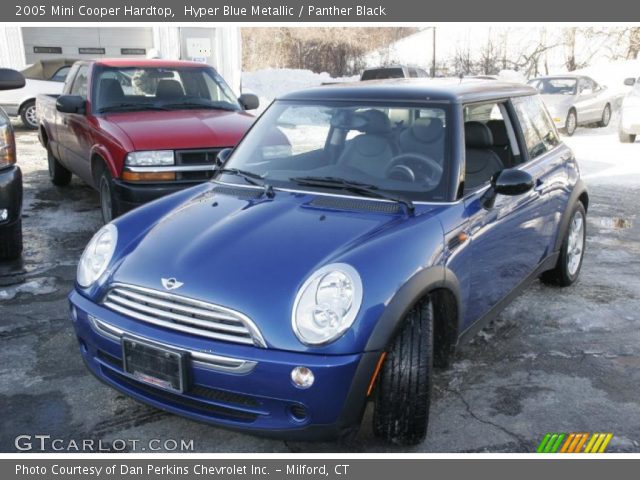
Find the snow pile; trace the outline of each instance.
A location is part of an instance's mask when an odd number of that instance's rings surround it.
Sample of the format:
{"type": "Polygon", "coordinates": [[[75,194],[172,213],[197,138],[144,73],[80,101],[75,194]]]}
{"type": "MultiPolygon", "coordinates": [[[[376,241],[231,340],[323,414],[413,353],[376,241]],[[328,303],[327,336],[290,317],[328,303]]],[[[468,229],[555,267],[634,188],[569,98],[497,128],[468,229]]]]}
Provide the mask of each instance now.
{"type": "Polygon", "coordinates": [[[264,110],[271,102],[274,98],[294,91],[312,87],[320,86],[324,83],[333,83],[355,81],[359,79],[359,76],[334,78],[330,76],[327,72],[317,73],[308,70],[296,69],[265,69],[252,72],[244,72],[242,76],[242,84],[243,92],[250,92],[256,94],[260,99],[260,111],[264,110]]]}

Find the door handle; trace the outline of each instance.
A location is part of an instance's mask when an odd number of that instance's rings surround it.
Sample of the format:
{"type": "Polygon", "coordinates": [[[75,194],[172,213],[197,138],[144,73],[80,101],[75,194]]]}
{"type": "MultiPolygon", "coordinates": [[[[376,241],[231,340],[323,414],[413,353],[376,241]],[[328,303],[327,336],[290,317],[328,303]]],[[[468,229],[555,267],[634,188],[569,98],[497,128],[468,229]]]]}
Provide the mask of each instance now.
{"type": "Polygon", "coordinates": [[[543,179],[538,178],[535,182],[534,191],[540,193],[544,190],[545,186],[544,183],[545,183],[543,179]]]}

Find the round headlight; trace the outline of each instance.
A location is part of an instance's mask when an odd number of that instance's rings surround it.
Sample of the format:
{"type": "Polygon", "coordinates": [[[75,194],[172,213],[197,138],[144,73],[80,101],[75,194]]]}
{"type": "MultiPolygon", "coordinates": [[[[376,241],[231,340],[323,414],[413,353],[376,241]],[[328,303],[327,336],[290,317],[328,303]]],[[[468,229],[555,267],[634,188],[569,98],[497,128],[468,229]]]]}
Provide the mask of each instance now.
{"type": "Polygon", "coordinates": [[[99,230],[92,238],[82,254],[77,271],[77,282],[81,287],[86,288],[93,284],[106,270],[112,258],[117,242],[117,228],[112,224],[108,224],[99,230]]]}
{"type": "Polygon", "coordinates": [[[354,268],[346,264],[331,264],[318,270],[308,278],[299,291],[296,298],[292,314],[292,327],[299,340],[306,344],[317,345],[328,343],[336,340],[353,324],[362,302],[362,283],[359,275],[354,268]]]}

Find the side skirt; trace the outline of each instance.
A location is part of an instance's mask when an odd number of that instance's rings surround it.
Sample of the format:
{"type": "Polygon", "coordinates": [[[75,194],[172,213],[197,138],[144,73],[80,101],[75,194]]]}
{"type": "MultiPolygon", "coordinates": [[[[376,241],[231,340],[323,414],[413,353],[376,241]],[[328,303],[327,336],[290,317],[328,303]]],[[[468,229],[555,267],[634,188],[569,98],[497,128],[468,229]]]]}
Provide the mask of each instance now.
{"type": "Polygon", "coordinates": [[[458,345],[463,344],[468,342],[481,330],[490,322],[496,318],[516,297],[544,272],[553,269],[557,263],[559,256],[559,252],[555,252],[539,264],[537,268],[510,292],[497,303],[482,317],[460,334],[458,341],[458,345]]]}

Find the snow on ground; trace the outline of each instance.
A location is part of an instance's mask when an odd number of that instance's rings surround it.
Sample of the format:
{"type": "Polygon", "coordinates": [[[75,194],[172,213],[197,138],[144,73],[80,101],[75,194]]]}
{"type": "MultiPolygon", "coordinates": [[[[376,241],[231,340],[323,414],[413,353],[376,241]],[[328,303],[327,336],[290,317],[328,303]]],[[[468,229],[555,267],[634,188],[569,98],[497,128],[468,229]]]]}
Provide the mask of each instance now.
{"type": "Polygon", "coordinates": [[[247,72],[243,73],[242,80],[243,92],[250,92],[256,94],[260,99],[260,107],[259,112],[261,112],[271,103],[273,99],[281,95],[302,89],[319,86],[325,83],[333,83],[355,81],[359,80],[359,76],[333,78],[327,72],[317,73],[308,70],[296,69],[265,69],[252,72],[247,72]]]}

